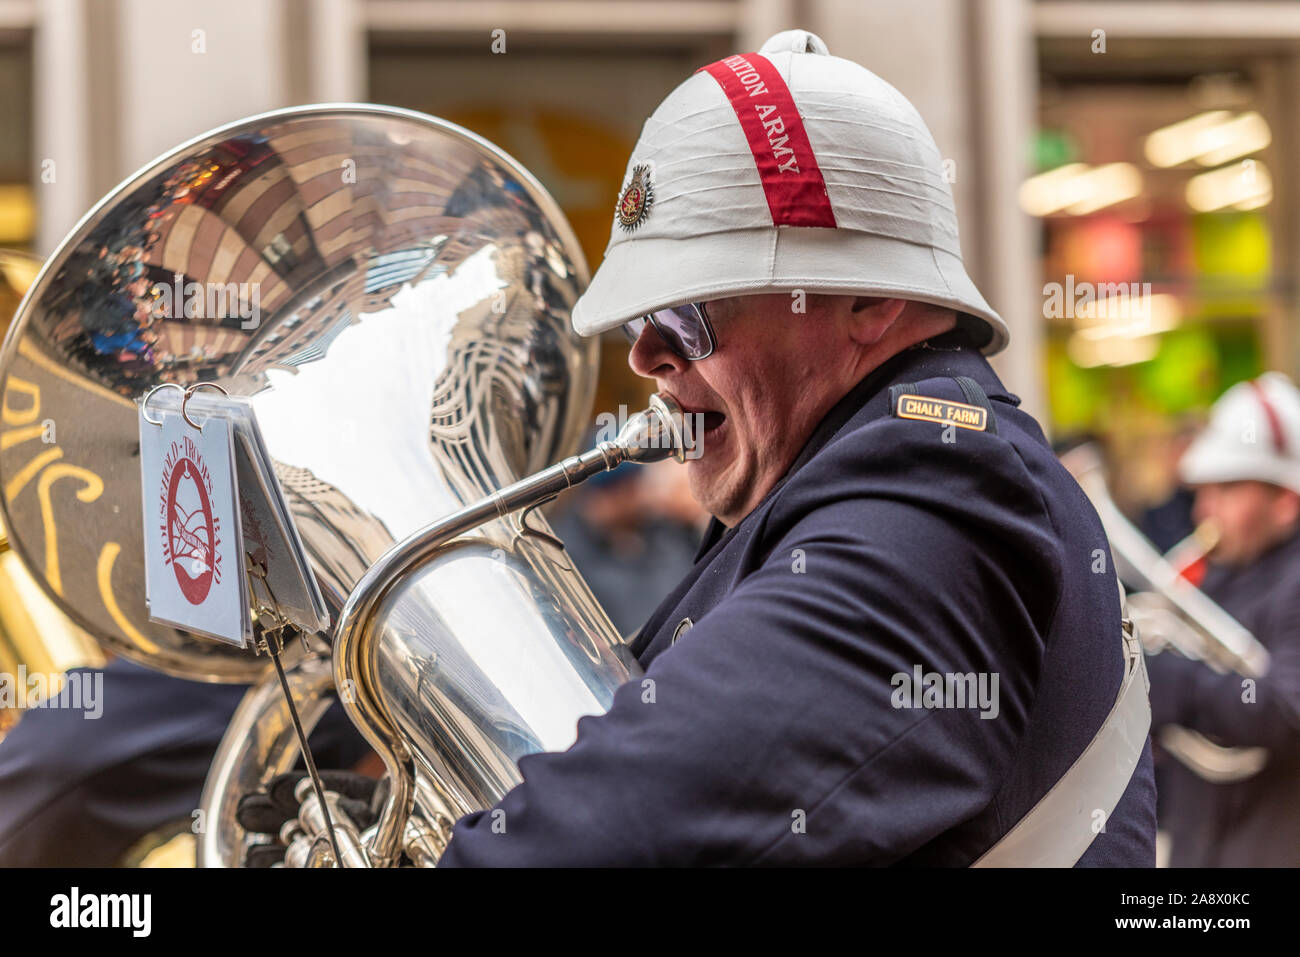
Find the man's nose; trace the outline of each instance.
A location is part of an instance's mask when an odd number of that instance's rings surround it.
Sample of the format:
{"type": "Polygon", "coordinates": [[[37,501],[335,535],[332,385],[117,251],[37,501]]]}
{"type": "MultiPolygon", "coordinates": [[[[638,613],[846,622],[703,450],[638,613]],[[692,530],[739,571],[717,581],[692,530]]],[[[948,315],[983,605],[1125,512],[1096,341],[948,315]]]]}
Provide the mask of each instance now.
{"type": "Polygon", "coordinates": [[[673,352],[651,322],[646,322],[638,338],[631,348],[628,359],[629,365],[634,372],[645,378],[661,378],[672,372],[680,373],[685,371],[688,361],[673,352]]]}

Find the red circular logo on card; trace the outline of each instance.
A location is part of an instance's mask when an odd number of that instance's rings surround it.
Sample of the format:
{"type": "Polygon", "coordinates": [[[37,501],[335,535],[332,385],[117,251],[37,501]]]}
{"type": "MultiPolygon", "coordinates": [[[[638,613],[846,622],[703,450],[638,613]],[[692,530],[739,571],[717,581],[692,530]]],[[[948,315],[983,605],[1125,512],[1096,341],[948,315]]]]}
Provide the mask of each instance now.
{"type": "Polygon", "coordinates": [[[217,523],[213,516],[211,504],[211,478],[193,442],[187,437],[182,446],[174,442],[164,462],[162,485],[164,527],[163,531],[166,559],[171,565],[182,593],[191,604],[198,605],[205,601],[215,580],[220,582],[220,559],[216,549],[219,544],[217,523]]]}

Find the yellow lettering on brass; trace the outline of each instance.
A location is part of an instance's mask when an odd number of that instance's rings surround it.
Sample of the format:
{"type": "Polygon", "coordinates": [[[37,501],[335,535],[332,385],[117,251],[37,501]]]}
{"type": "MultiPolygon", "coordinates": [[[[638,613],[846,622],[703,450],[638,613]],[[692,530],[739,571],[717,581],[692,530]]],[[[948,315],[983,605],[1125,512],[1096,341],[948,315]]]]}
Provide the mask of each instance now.
{"type": "Polygon", "coordinates": [[[78,500],[84,503],[94,502],[103,493],[104,483],[97,474],[87,469],[65,463],[60,463],[51,466],[42,473],[38,481],[37,489],[45,533],[45,572],[47,581],[56,594],[62,595],[61,574],[58,559],[57,526],[50,498],[50,486],[61,477],[79,478],[85,484],[76,493],[78,500]]]}
{"type": "MultiPolygon", "coordinates": [[[[66,463],[53,464],[64,454],[57,444],[35,456],[12,476],[2,490],[7,502],[12,502],[37,475],[37,491],[43,526],[45,550],[45,577],[56,594],[62,594],[61,570],[58,555],[58,536],[57,521],[51,501],[50,488],[58,479],[67,477],[80,479],[83,485],[75,494],[80,502],[91,503],[103,494],[104,482],[94,471],[66,463]]],[[[6,382],[0,418],[5,425],[19,427],[5,431],[0,438],[0,450],[4,450],[43,434],[43,424],[30,425],[39,417],[41,403],[40,386],[11,374],[6,382]],[[31,397],[30,408],[14,408],[10,401],[11,391],[31,397]]]]}
{"type": "Polygon", "coordinates": [[[0,435],[0,450],[4,450],[31,439],[41,437],[44,433],[46,428],[44,424],[39,423],[25,427],[11,429],[0,435]]]}
{"type": "Polygon", "coordinates": [[[101,551],[97,565],[97,578],[101,598],[109,614],[125,636],[137,647],[149,653],[156,653],[159,647],[136,629],[121,610],[112,589],[112,572],[116,558],[122,549],[118,542],[107,542],[101,551]]]}
{"type": "Polygon", "coordinates": [[[10,481],[5,484],[4,491],[6,501],[11,503],[33,477],[37,475],[47,464],[63,456],[60,447],[54,446],[34,458],[19,470],[10,481]]]}
{"type": "Polygon", "coordinates": [[[0,414],[4,424],[13,426],[26,425],[34,421],[40,414],[40,391],[38,385],[11,374],[6,382],[3,401],[3,407],[0,414]],[[31,406],[26,409],[14,409],[10,403],[10,390],[31,396],[31,406]]]}

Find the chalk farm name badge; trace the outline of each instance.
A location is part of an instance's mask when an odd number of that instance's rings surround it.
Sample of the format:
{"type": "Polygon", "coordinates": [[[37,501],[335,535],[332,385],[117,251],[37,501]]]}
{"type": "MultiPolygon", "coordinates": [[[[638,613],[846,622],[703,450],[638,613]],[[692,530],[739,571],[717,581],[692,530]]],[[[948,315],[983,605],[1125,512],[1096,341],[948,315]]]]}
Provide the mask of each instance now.
{"type": "Polygon", "coordinates": [[[151,422],[141,415],[140,433],[147,602],[151,619],[243,647],[247,638],[242,559],[238,533],[239,519],[235,497],[232,438],[229,421],[214,416],[201,421],[201,430],[187,425],[179,411],[154,408],[151,422]]]}

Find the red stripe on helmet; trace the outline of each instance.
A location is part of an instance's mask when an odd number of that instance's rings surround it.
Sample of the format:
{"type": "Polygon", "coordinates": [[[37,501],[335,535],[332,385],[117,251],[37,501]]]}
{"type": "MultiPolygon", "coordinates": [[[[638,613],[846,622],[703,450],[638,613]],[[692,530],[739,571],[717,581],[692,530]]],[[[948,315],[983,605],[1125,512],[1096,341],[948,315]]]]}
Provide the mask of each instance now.
{"type": "Polygon", "coordinates": [[[1261,384],[1255,380],[1248,380],[1253,392],[1263,408],[1268,421],[1275,449],[1279,455],[1287,455],[1287,446],[1285,434],[1277,411],[1270,400],[1261,384]]]}
{"type": "Polygon", "coordinates": [[[778,71],[766,57],[756,53],[734,55],[702,68],[718,82],[735,111],[754,158],[766,196],[774,225],[833,227],[837,225],[820,169],[788,87],[778,71]]]}

